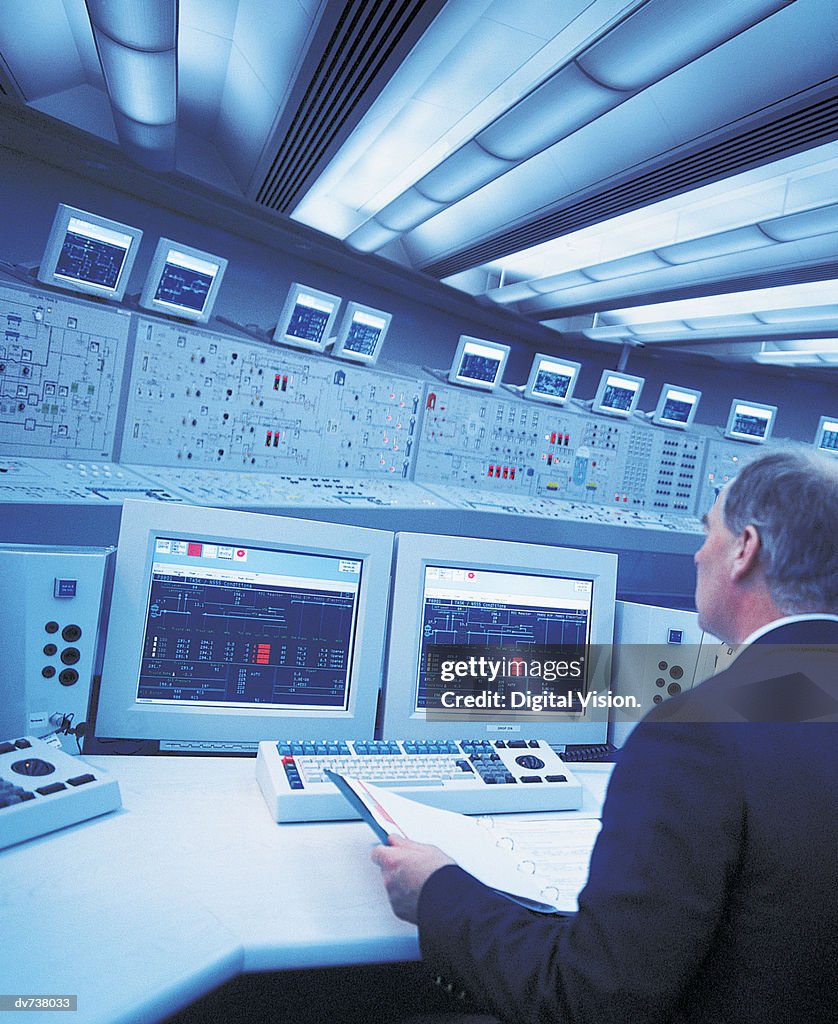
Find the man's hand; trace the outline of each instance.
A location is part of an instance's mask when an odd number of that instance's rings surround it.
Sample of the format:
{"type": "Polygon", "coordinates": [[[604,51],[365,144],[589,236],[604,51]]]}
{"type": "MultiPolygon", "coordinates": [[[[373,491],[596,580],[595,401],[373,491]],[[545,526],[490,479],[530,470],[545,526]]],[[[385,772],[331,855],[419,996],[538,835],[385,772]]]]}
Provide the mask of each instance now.
{"type": "Polygon", "coordinates": [[[389,835],[387,846],[381,845],[372,850],[372,859],[382,870],[384,884],[394,912],[399,918],[417,924],[419,895],[424,884],[433,872],[444,865],[456,863],[435,846],[416,843],[397,835],[389,835]]]}

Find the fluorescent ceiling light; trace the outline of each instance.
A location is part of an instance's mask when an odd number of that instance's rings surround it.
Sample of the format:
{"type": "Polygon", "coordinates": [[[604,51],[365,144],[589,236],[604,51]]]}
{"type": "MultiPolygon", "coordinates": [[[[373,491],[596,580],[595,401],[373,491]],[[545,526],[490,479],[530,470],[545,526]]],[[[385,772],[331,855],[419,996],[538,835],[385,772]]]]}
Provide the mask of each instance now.
{"type": "Polygon", "coordinates": [[[754,362],[770,365],[819,365],[823,362],[820,357],[814,353],[779,351],[753,353],[751,357],[754,362]]]}
{"type": "Polygon", "coordinates": [[[615,324],[641,325],[666,321],[695,319],[705,317],[779,310],[802,310],[808,307],[820,306],[826,311],[834,310],[838,314],[838,304],[833,303],[838,295],[838,281],[830,280],[817,282],[685,299],[608,311],[599,314],[599,319],[606,323],[615,324]]]}
{"type": "Polygon", "coordinates": [[[123,147],[140,163],[155,170],[169,169],[175,165],[175,126],[177,115],[177,66],[176,55],[178,12],[178,0],[139,0],[131,4],[116,4],[109,0],[86,0],[87,7],[118,134],[123,147]]]}
{"type": "Polygon", "coordinates": [[[664,267],[667,251],[673,264],[749,249],[838,231],[838,205],[835,201],[835,182],[838,177],[838,141],[719,181],[521,251],[487,265],[487,269],[503,274],[511,282],[528,281],[537,292],[546,293],[586,282],[558,276],[584,270],[593,280],[604,280],[664,267]]]}
{"type": "MultiPolygon", "coordinates": [[[[700,5],[682,0],[649,0],[625,17],[479,133],[470,144],[507,163],[500,163],[490,177],[479,176],[476,185],[482,186],[502,174],[511,167],[543,151],[641,91],[789,5],[793,0],[738,0],[735,5],[726,0],[704,0],[700,5]]],[[[464,179],[457,151],[408,189],[428,199],[445,194],[448,205],[475,191],[475,182],[464,179]]],[[[391,203],[380,209],[373,217],[387,226],[391,203]]],[[[367,236],[353,232],[345,240],[352,246],[367,236]]],[[[409,224],[411,229],[423,221],[409,224]]]]}

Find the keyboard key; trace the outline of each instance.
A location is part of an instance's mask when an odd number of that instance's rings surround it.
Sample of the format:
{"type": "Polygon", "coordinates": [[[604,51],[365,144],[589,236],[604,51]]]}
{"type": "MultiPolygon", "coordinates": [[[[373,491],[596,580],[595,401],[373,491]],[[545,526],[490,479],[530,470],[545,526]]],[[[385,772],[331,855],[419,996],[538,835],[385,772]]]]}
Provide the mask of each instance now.
{"type": "Polygon", "coordinates": [[[95,777],[89,773],[88,773],[67,779],[67,784],[75,787],[95,781],[95,777]]]}
{"type": "Polygon", "coordinates": [[[54,782],[44,786],[36,788],[36,792],[42,795],[49,795],[66,789],[65,784],[60,782],[54,782]]]}

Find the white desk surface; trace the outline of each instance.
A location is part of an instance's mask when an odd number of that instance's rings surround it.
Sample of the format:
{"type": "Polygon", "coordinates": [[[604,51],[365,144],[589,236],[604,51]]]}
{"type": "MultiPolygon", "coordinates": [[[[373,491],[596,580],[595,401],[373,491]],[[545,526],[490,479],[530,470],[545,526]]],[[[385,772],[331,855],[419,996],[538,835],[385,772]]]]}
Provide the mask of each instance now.
{"type": "MultiPolygon", "coordinates": [[[[361,822],[278,825],[271,819],[254,777],[255,760],[247,758],[92,757],[87,760],[111,772],[120,782],[123,809],[0,852],[0,915],[5,931],[0,965],[0,995],[78,995],[78,1012],[71,1015],[73,1024],[147,1024],[162,1019],[241,972],[413,960],[419,955],[415,928],[394,918],[369,853],[376,840],[361,822]]],[[[611,765],[585,766],[578,773],[586,788],[582,810],[561,813],[556,817],[598,817],[611,765]]],[[[55,1012],[20,1011],[7,1017],[27,1024],[56,1023],[55,1012]]]]}

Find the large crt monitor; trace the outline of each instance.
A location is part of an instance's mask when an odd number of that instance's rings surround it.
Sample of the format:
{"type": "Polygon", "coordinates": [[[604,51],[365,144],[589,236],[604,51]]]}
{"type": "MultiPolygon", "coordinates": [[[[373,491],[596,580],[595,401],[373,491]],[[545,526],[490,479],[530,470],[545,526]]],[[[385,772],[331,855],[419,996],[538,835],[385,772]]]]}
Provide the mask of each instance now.
{"type": "Polygon", "coordinates": [[[607,732],[611,653],[615,608],[617,556],[609,553],[468,538],[399,533],[396,537],[396,562],[384,701],[384,736],[393,739],[545,739],[554,744],[605,742],[607,732]]]}
{"type": "Polygon", "coordinates": [[[372,736],[383,662],[393,534],[361,528],[266,515],[127,500],[123,510],[96,729],[96,736],[161,740],[164,748],[200,741],[234,745],[281,738],[367,738],[372,736]]]}

